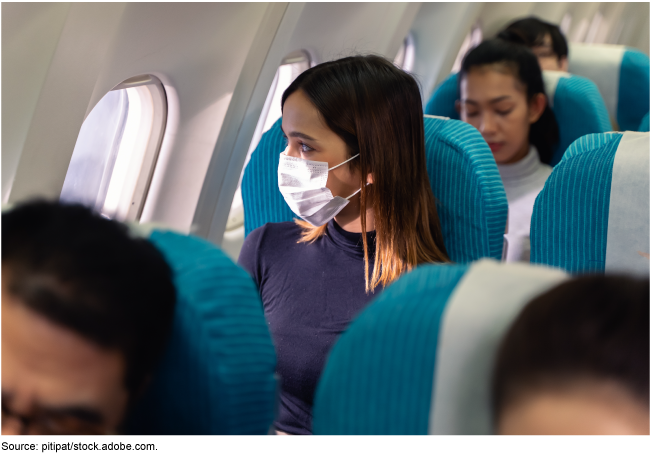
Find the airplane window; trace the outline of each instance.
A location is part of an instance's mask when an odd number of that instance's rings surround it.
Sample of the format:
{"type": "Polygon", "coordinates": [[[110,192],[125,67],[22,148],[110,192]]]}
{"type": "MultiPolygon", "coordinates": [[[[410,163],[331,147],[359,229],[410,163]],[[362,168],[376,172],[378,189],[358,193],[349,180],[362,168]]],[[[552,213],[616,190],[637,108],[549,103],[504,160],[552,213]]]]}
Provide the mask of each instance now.
{"type": "Polygon", "coordinates": [[[464,57],[471,49],[477,46],[482,42],[483,38],[481,27],[477,24],[474,24],[466,36],[457,55],[456,59],[452,67],[451,73],[455,73],[459,71],[464,57]]]}
{"type": "Polygon", "coordinates": [[[264,132],[268,131],[271,127],[281,116],[281,98],[283,93],[296,78],[304,71],[312,66],[312,59],[306,51],[300,50],[287,55],[283,60],[276,73],[256,127],[240,177],[227,222],[226,230],[222,244],[222,248],[236,260],[243,242],[244,220],[243,201],[241,195],[241,178],[252,153],[259,142],[264,132]]]}
{"type": "Polygon", "coordinates": [[[81,203],[94,209],[107,218],[123,220],[137,220],[141,213],[162,139],[166,118],[166,97],[161,83],[156,77],[146,75],[128,79],[106,94],[96,105],[82,124],[69,166],[60,197],[61,201],[81,203]]]}
{"type": "Polygon", "coordinates": [[[394,63],[395,65],[408,72],[412,71],[414,66],[415,54],[415,48],[413,36],[410,32],[403,42],[395,58],[394,63]]]}

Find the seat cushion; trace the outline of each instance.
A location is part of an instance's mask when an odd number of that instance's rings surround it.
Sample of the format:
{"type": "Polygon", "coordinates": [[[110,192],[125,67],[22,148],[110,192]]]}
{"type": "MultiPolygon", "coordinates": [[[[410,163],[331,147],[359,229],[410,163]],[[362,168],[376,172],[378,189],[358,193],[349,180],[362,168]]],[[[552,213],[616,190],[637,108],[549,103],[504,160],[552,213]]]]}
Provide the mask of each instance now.
{"type": "Polygon", "coordinates": [[[265,321],[260,298],[253,282],[246,272],[237,266],[219,249],[205,240],[168,231],[154,230],[148,238],[162,253],[174,272],[174,283],[177,290],[177,305],[172,335],[162,361],[142,399],[130,414],[127,423],[127,433],[161,435],[266,434],[274,418],[276,383],[274,376],[276,358],[269,331],[265,321]]]}
{"type": "Polygon", "coordinates": [[[315,395],[313,427],[314,434],[367,435],[483,434],[491,433],[490,394],[491,365],[502,336],[521,309],[528,301],[566,278],[565,274],[557,270],[525,264],[507,264],[484,258],[471,264],[424,265],[402,277],[376,298],[352,323],[332,349],[315,395]]]}
{"type": "Polygon", "coordinates": [[[446,248],[451,260],[458,263],[467,263],[483,257],[489,257],[500,260],[503,248],[503,240],[507,219],[507,201],[504,188],[490,149],[478,131],[469,124],[456,120],[428,117],[424,119],[426,143],[427,170],[433,192],[437,200],[437,207],[446,248]]]}
{"type": "Polygon", "coordinates": [[[605,268],[609,205],[614,159],[622,134],[591,134],[580,138],[571,145],[560,162],[554,169],[536,200],[531,221],[531,263],[538,263],[562,268],[572,273],[603,272],[605,268]]]}
{"type": "Polygon", "coordinates": [[[639,125],[641,120],[647,113],[650,109],[650,60],[647,55],[635,49],[628,48],[624,54],[621,62],[618,102],[616,118],[621,131],[631,130],[634,131],[639,125]]]}

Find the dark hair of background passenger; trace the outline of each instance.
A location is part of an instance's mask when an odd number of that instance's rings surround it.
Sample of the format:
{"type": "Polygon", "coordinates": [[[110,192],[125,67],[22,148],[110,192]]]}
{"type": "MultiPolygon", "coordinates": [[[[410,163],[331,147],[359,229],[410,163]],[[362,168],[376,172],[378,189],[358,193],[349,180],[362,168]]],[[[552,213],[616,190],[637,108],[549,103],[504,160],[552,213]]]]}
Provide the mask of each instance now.
{"type": "MultiPolygon", "coordinates": [[[[319,112],[326,125],[346,143],[349,157],[359,154],[359,159],[349,161],[352,169],[360,169],[360,208],[367,293],[380,284],[385,286],[421,263],[448,261],[434,199],[426,167],[425,147],[422,102],[418,84],[412,76],[396,67],[383,57],[370,55],[349,57],[317,65],[299,75],[282,95],[282,107],[289,96],[301,89],[319,112]],[[370,196],[373,204],[376,236],[376,248],[372,278],[369,278],[369,264],[366,234],[366,208],[370,196]],[[366,186],[368,173],[373,173],[373,184],[366,186]]],[[[313,241],[325,233],[326,225],[315,228],[302,220],[297,222],[303,229],[302,241],[313,241]]]]}
{"type": "Polygon", "coordinates": [[[64,205],[52,202],[35,201],[22,204],[2,214],[2,258],[3,278],[8,280],[8,290],[19,302],[56,324],[75,332],[100,347],[116,350],[123,354],[126,364],[125,385],[132,399],[140,392],[147,377],[152,371],[161,355],[171,331],[176,300],[171,270],[160,252],[148,240],[131,238],[126,227],[119,223],[103,218],[80,205],[64,205]]]}
{"type": "Polygon", "coordinates": [[[500,32],[497,37],[506,40],[523,44],[529,47],[540,46],[544,45],[544,39],[547,33],[550,37],[553,51],[560,60],[563,56],[568,58],[568,45],[566,39],[557,25],[543,21],[535,17],[522,18],[511,23],[500,32]]]}
{"type": "MultiPolygon", "coordinates": [[[[537,58],[530,49],[522,45],[509,42],[499,39],[485,40],[464,57],[458,79],[459,87],[462,80],[473,68],[489,65],[500,65],[504,67],[518,80],[524,85],[529,102],[538,93],[546,94],[541,70],[537,58]]],[[[559,141],[559,128],[554,114],[547,99],[547,105],[539,119],[530,126],[529,142],[536,147],[542,163],[550,164],[555,147],[559,141]]]]}
{"type": "Polygon", "coordinates": [[[648,405],[649,394],[649,281],[625,277],[600,275],[579,277],[563,283],[531,301],[519,315],[504,338],[497,355],[492,384],[493,407],[496,423],[505,408],[530,392],[547,390],[585,378],[611,380],[619,384],[641,403],[648,405]]]}

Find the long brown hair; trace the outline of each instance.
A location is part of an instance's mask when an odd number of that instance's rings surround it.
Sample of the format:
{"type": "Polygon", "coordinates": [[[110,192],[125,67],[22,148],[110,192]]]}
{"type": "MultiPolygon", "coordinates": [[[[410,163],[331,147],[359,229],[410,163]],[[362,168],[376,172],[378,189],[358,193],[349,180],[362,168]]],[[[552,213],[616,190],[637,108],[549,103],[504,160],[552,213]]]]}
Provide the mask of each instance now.
{"type": "MultiPolygon", "coordinates": [[[[414,78],[380,56],[355,56],[317,65],[298,76],[282,95],[282,108],[289,95],[301,89],[314,105],[329,128],[346,142],[349,157],[358,153],[360,158],[350,161],[351,170],[358,170],[361,177],[360,210],[365,269],[366,292],[373,291],[379,284],[386,286],[421,263],[448,261],[434,199],[426,169],[423,114],[419,88],[414,78]],[[370,279],[366,225],[366,207],[369,196],[374,210],[376,235],[373,271],[370,279]],[[366,186],[367,177],[372,172],[373,184],[366,186]]],[[[295,221],[304,229],[300,242],[312,242],[326,233],[326,225],[315,227],[304,221],[295,221]]]]}

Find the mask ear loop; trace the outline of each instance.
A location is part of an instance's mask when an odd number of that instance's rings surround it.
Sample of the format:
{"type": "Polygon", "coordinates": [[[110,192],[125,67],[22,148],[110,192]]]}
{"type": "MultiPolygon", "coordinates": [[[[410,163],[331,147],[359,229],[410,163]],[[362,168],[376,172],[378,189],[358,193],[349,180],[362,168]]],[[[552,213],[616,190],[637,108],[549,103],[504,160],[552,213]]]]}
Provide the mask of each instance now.
{"type": "Polygon", "coordinates": [[[355,158],[359,156],[359,154],[356,154],[356,155],[341,163],[333,167],[328,169],[328,171],[334,170],[335,169],[350,161],[355,158]]]}
{"type": "MultiPolygon", "coordinates": [[[[350,196],[346,197],[346,200],[348,200],[357,194],[361,191],[361,188],[360,188],[352,194],[350,196]]],[[[366,186],[370,184],[372,183],[366,183],[365,187],[366,186]]]]}

